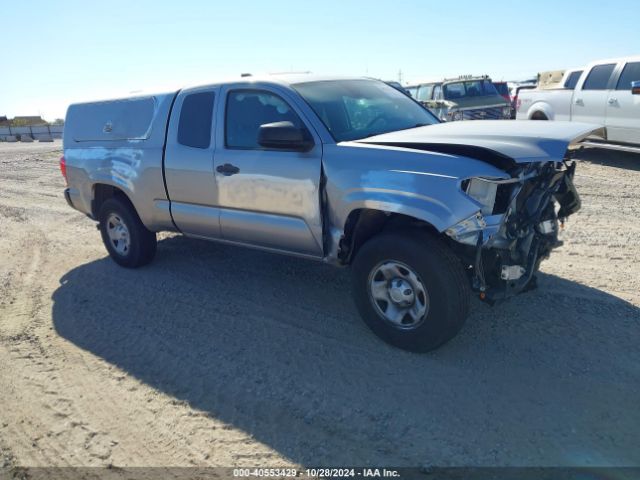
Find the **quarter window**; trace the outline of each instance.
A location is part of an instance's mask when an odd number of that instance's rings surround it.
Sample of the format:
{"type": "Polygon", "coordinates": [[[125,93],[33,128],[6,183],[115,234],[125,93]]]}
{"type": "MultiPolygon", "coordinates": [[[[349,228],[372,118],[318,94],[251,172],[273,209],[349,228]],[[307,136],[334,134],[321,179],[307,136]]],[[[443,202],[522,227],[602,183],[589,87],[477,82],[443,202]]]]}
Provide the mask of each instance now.
{"type": "Polygon", "coordinates": [[[178,130],[178,143],[186,146],[203,149],[209,148],[211,136],[213,106],[214,102],[214,92],[200,92],[187,95],[184,99],[180,115],[178,130]]]}
{"type": "Polygon", "coordinates": [[[621,75],[616,88],[618,90],[631,90],[631,83],[635,81],[640,81],[640,62],[634,62],[632,63],[628,63],[624,68],[621,75]]]}
{"type": "Polygon", "coordinates": [[[564,87],[571,90],[575,89],[575,88],[580,77],[582,73],[581,69],[580,71],[575,71],[571,73],[565,82],[564,87]]]}
{"type": "Polygon", "coordinates": [[[606,64],[604,65],[598,65],[592,68],[582,88],[584,90],[606,90],[612,73],[615,67],[615,64],[606,64]]]}
{"type": "Polygon", "coordinates": [[[258,135],[260,126],[266,124],[277,122],[288,121],[298,128],[304,128],[303,123],[295,112],[281,97],[265,91],[257,90],[236,90],[229,93],[227,99],[225,126],[225,141],[228,148],[258,149],[262,148],[258,143],[258,135]]]}

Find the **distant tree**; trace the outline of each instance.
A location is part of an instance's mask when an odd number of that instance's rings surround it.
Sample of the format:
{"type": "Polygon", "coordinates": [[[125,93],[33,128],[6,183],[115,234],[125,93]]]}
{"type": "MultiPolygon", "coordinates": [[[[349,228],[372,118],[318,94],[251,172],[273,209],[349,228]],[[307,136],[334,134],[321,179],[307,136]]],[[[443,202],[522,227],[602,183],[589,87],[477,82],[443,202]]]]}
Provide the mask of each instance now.
{"type": "Polygon", "coordinates": [[[57,118],[50,124],[55,125],[64,125],[64,119],[60,118],[57,118]]]}
{"type": "Polygon", "coordinates": [[[12,119],[11,122],[12,126],[18,127],[22,126],[26,126],[28,123],[29,122],[25,119],[12,119]]]}

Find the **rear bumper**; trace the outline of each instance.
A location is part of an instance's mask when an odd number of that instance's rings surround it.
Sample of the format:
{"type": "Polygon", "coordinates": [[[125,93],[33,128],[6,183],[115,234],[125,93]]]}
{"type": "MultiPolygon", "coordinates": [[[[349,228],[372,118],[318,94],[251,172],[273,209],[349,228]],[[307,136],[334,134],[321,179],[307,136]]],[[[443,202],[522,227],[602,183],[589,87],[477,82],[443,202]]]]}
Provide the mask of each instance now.
{"type": "Polygon", "coordinates": [[[86,215],[91,219],[95,220],[92,214],[92,210],[90,206],[90,202],[87,202],[86,198],[79,189],[71,187],[66,187],[63,192],[65,200],[70,207],[86,215]]]}
{"type": "Polygon", "coordinates": [[[84,213],[91,218],[92,218],[82,207],[83,203],[80,194],[78,190],[70,188],[66,188],[64,191],[64,196],[66,201],[69,206],[78,211],[84,213]]]}
{"type": "Polygon", "coordinates": [[[70,189],[68,188],[67,187],[64,191],[64,196],[66,201],[69,206],[75,209],[76,208],[73,203],[72,198],[71,200],[70,189]]]}

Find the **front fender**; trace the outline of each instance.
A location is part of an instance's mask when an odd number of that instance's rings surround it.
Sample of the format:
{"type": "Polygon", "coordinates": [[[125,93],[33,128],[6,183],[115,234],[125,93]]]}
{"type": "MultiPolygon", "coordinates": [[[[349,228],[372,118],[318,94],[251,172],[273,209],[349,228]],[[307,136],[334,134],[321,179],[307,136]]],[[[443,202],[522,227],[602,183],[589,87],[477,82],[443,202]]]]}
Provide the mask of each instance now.
{"type": "Polygon", "coordinates": [[[329,215],[330,227],[342,231],[351,212],[360,209],[371,209],[406,215],[428,223],[441,232],[478,211],[482,206],[462,191],[461,183],[464,179],[476,176],[496,178],[509,178],[505,172],[485,162],[461,156],[393,147],[350,143],[324,147],[323,166],[326,177],[326,211],[329,215]]]}
{"type": "MultiPolygon", "coordinates": [[[[470,216],[478,210],[479,206],[471,199],[460,192],[460,198],[456,199],[449,197],[447,204],[435,198],[420,194],[379,188],[366,188],[349,191],[344,198],[347,216],[357,209],[369,209],[406,215],[428,223],[441,232],[462,219],[470,216]]],[[[451,191],[452,195],[456,195],[455,191],[451,191]]]]}

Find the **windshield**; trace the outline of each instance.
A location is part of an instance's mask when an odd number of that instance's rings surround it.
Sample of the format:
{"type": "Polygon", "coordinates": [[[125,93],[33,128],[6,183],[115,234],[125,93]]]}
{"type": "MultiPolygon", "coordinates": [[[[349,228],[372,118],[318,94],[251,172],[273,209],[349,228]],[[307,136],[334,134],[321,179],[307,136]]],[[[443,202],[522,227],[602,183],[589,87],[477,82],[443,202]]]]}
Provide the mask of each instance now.
{"type": "Polygon", "coordinates": [[[364,79],[357,80],[335,80],[300,83],[291,85],[307,102],[322,121],[337,142],[355,140],[389,132],[438,123],[437,118],[419,104],[404,94],[382,82],[364,79]]]}
{"type": "Polygon", "coordinates": [[[450,100],[466,97],[474,97],[494,95],[499,95],[491,81],[487,80],[472,80],[474,81],[469,81],[450,83],[444,85],[444,95],[445,99],[450,100]]]}

